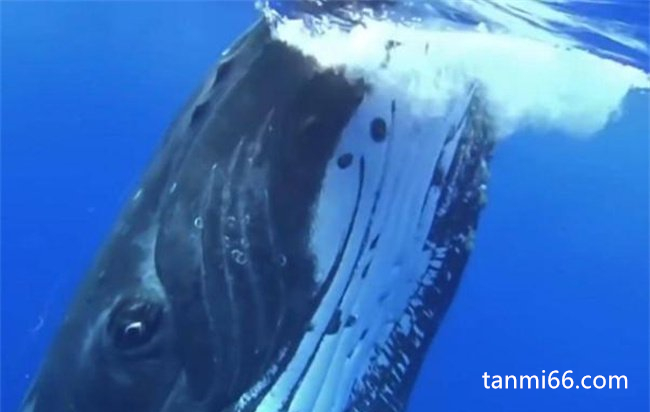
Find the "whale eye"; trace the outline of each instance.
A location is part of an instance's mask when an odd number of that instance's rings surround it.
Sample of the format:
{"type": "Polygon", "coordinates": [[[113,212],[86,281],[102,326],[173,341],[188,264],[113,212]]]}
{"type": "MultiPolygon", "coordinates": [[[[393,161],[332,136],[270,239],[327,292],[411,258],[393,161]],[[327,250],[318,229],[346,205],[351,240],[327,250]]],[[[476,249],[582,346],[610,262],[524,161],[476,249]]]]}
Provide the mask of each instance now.
{"type": "Polygon", "coordinates": [[[119,350],[129,352],[141,350],[147,348],[154,339],[160,327],[162,319],[163,311],[161,305],[150,301],[142,300],[124,300],[115,307],[111,315],[107,328],[108,336],[113,347],[119,350]]]}

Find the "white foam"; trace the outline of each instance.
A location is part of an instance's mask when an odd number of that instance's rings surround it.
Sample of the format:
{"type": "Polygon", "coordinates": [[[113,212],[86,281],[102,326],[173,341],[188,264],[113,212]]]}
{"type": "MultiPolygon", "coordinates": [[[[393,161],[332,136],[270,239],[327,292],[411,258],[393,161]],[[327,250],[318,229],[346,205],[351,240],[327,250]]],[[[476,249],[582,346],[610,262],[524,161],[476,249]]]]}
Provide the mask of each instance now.
{"type": "MultiPolygon", "coordinates": [[[[342,67],[350,77],[361,77],[376,87],[393,88],[396,93],[407,94],[412,110],[425,110],[428,114],[444,115],[449,104],[475,83],[482,85],[491,113],[494,117],[500,135],[504,136],[528,126],[558,130],[578,136],[588,136],[602,129],[617,113],[623,100],[630,90],[650,88],[650,76],[638,68],[587,50],[573,40],[531,24],[535,29],[525,30],[520,21],[510,24],[510,31],[501,24],[497,30],[482,24],[462,27],[436,22],[414,25],[363,15],[363,23],[344,29],[326,19],[312,20],[281,18],[275,22],[274,36],[312,56],[324,67],[342,67]],[[400,43],[388,52],[386,47],[389,42],[400,43]],[[388,53],[391,59],[386,63],[388,53]]],[[[592,30],[636,49],[644,47],[616,31],[594,26],[592,30]]],[[[553,14],[540,6],[531,11],[540,13],[536,21],[540,25],[552,18],[559,20],[561,15],[553,14]]],[[[566,18],[563,23],[574,22],[577,27],[585,27],[587,22],[566,18]]],[[[478,2],[476,7],[486,13],[497,9],[484,7],[486,2],[478,2]]]]}

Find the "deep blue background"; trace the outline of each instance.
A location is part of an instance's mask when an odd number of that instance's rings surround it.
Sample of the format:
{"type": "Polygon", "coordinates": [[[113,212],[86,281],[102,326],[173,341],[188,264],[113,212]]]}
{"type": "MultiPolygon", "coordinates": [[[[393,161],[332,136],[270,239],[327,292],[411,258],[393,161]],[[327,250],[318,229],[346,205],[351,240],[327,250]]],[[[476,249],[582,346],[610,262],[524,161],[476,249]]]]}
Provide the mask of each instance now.
{"type": "MultiPolygon", "coordinates": [[[[648,411],[649,177],[648,96],[634,95],[627,101],[622,117],[594,139],[581,141],[553,134],[526,133],[499,144],[493,164],[489,204],[483,215],[473,255],[458,294],[431,349],[412,401],[411,411],[549,411],[648,411]],[[481,374],[540,374],[542,370],[574,370],[574,378],[586,374],[627,374],[628,390],[484,390],[481,374]]],[[[226,46],[256,18],[251,5],[239,3],[60,3],[2,3],[2,410],[15,410],[73,291],[175,115],[226,46]]]]}

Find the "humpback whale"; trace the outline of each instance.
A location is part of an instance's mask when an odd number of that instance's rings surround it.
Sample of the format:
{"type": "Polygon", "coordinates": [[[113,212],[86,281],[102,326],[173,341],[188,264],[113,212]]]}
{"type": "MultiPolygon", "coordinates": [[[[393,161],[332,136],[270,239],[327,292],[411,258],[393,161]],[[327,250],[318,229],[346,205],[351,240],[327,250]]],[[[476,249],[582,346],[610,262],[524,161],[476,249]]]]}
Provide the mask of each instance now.
{"type": "Polygon", "coordinates": [[[375,412],[404,411],[424,355],[453,297],[471,249],[480,211],[484,204],[488,162],[495,141],[479,87],[469,88],[442,117],[413,112],[405,95],[381,87],[364,78],[351,78],[341,69],[321,67],[314,59],[273,37],[268,23],[261,19],[228,50],[170,128],[161,147],[79,289],[21,408],[25,412],[375,412]]]}

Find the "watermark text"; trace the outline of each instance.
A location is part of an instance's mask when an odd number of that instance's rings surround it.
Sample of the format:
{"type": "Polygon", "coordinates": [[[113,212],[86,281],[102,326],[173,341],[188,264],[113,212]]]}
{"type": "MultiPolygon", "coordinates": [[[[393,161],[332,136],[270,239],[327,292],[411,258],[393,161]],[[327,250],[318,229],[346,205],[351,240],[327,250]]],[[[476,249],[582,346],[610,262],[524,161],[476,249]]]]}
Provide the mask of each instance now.
{"type": "Polygon", "coordinates": [[[573,388],[578,389],[582,388],[587,389],[627,389],[628,385],[628,381],[626,375],[598,375],[594,376],[590,375],[585,375],[578,377],[573,377],[573,370],[568,370],[562,373],[556,369],[547,375],[544,369],[541,375],[489,375],[486,371],[482,376],[484,389],[556,389],[560,388],[569,389],[573,388]]]}

